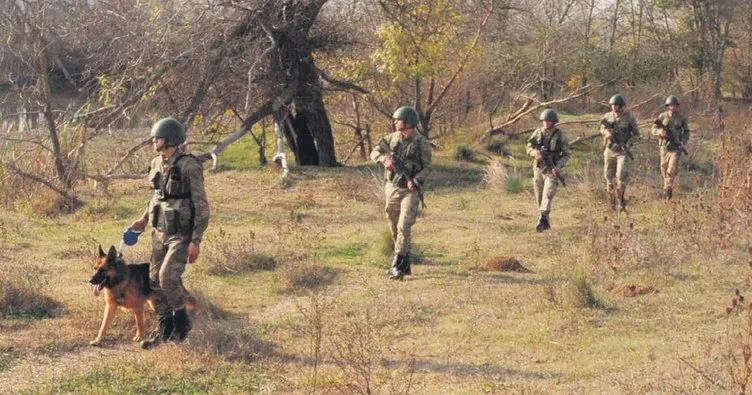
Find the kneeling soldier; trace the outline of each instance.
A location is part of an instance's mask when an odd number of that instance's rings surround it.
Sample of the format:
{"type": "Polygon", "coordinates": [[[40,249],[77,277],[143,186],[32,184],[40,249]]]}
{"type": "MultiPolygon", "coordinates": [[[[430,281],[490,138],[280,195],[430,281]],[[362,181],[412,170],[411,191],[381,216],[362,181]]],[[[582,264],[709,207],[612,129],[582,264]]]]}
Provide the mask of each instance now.
{"type": "Polygon", "coordinates": [[[410,256],[411,228],[417,217],[419,203],[422,203],[422,187],[430,170],[431,162],[431,148],[426,138],[417,132],[415,128],[420,120],[417,113],[412,107],[402,106],[394,113],[393,120],[396,131],[383,137],[370,154],[371,160],[385,165],[385,189],[386,205],[385,209],[394,245],[394,255],[390,268],[387,273],[391,279],[401,280],[405,275],[411,275],[410,256]]]}
{"type": "Polygon", "coordinates": [[[654,122],[651,132],[652,135],[659,136],[659,145],[660,165],[663,182],[663,197],[667,199],[671,199],[675,178],[678,172],[678,161],[682,153],[687,154],[685,144],[688,142],[690,133],[687,118],[678,112],[679,102],[677,96],[670,96],[666,99],[665,104],[667,111],[660,114],[654,122]]]}
{"type": "Polygon", "coordinates": [[[546,109],[538,116],[543,125],[536,129],[528,139],[527,154],[534,158],[533,169],[533,181],[536,200],[539,211],[539,215],[535,230],[541,232],[550,228],[549,215],[553,199],[560,181],[565,185],[561,172],[570,157],[570,151],[565,133],[555,125],[559,121],[557,113],[551,109],[546,109]]]}

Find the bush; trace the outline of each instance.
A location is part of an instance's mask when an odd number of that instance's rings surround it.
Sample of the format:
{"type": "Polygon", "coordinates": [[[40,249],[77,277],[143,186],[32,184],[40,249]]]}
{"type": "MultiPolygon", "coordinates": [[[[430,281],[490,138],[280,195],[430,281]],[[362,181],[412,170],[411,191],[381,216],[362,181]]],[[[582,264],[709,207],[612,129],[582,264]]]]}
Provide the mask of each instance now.
{"type": "Polygon", "coordinates": [[[473,162],[476,160],[475,153],[472,148],[468,145],[463,144],[456,147],[454,158],[455,160],[469,162],[473,162]]]}
{"type": "Polygon", "coordinates": [[[0,317],[19,316],[29,316],[43,318],[54,316],[55,311],[60,308],[60,304],[43,293],[46,283],[40,275],[44,269],[30,264],[4,263],[0,270],[0,317]]]}
{"type": "Polygon", "coordinates": [[[292,291],[304,289],[312,290],[330,284],[335,279],[337,274],[335,270],[318,264],[300,260],[295,260],[282,266],[281,272],[286,291],[292,291]]]}
{"type": "Polygon", "coordinates": [[[509,156],[510,154],[506,149],[506,140],[492,139],[485,145],[485,149],[497,155],[502,156],[509,156]]]}
{"type": "Polygon", "coordinates": [[[211,239],[206,256],[207,267],[210,274],[217,275],[230,275],[262,270],[273,270],[276,266],[276,262],[274,258],[264,253],[257,250],[255,246],[255,235],[252,231],[247,235],[243,237],[233,238],[225,229],[220,228],[219,235],[215,241],[211,239]]]}

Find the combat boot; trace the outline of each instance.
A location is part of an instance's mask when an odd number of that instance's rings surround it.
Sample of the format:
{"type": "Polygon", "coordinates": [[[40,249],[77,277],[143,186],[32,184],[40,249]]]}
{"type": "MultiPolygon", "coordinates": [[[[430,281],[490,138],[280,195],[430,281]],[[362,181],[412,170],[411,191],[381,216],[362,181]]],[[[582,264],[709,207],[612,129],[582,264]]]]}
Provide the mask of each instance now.
{"type": "Polygon", "coordinates": [[[168,313],[160,314],[158,318],[157,327],[153,330],[149,339],[143,340],[140,344],[142,349],[148,350],[153,348],[162,343],[166,342],[170,337],[172,335],[175,328],[175,322],[173,312],[171,311],[168,313]]]}
{"type": "Polygon", "coordinates": [[[385,274],[389,275],[390,277],[394,272],[395,274],[397,270],[401,261],[400,262],[400,257],[401,256],[396,253],[395,253],[389,268],[386,270],[385,274]]]}
{"type": "Polygon", "coordinates": [[[411,260],[409,252],[405,254],[403,261],[404,269],[403,271],[405,275],[411,275],[411,260]]]}
{"type": "Polygon", "coordinates": [[[542,219],[543,224],[542,222],[543,227],[542,230],[545,230],[550,229],[549,213],[546,211],[545,211],[541,213],[542,219]]]}
{"type": "Polygon", "coordinates": [[[662,197],[666,200],[670,200],[672,197],[672,188],[669,187],[664,189],[662,197]]]}
{"type": "Polygon", "coordinates": [[[550,225],[548,220],[548,216],[546,212],[540,211],[539,215],[535,229],[537,232],[541,232],[545,230],[550,228],[550,225]]]}
{"type": "Polygon", "coordinates": [[[406,256],[396,254],[393,262],[391,267],[389,271],[389,278],[395,280],[402,280],[405,274],[404,269],[405,271],[405,265],[404,261],[406,256]]]}
{"type": "Polygon", "coordinates": [[[192,328],[192,324],[187,312],[185,308],[180,309],[175,311],[174,318],[174,330],[170,336],[170,340],[181,342],[185,339],[192,328]]]}

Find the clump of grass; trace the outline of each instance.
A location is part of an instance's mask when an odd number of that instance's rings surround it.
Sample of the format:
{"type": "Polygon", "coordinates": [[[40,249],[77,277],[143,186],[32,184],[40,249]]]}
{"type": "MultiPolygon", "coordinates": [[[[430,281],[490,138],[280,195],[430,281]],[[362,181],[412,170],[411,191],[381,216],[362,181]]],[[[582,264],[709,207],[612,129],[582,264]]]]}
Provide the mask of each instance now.
{"type": "Polygon", "coordinates": [[[255,326],[248,323],[243,319],[222,319],[218,320],[210,320],[198,321],[194,330],[189,337],[189,347],[201,353],[215,356],[232,361],[252,362],[264,355],[273,354],[275,348],[272,344],[261,339],[255,326]]]}
{"type": "Polygon", "coordinates": [[[494,188],[503,188],[506,192],[516,194],[522,192],[523,188],[523,178],[516,168],[512,168],[511,170],[497,159],[485,166],[484,175],[484,180],[487,186],[494,188]]]}
{"type": "Polygon", "coordinates": [[[277,265],[274,258],[258,250],[255,245],[255,234],[251,232],[244,236],[240,237],[234,237],[222,228],[219,229],[219,236],[215,239],[210,241],[210,247],[206,257],[208,272],[214,275],[230,275],[262,270],[271,270],[275,269],[277,265]]]}
{"type": "Polygon", "coordinates": [[[387,256],[392,256],[394,252],[394,241],[391,234],[390,230],[388,228],[384,228],[380,233],[376,243],[376,248],[382,255],[387,256]]]}
{"type": "Polygon", "coordinates": [[[573,293],[573,302],[575,307],[582,308],[598,309],[607,307],[595,290],[591,282],[588,278],[584,270],[577,270],[572,277],[573,293]]]}
{"type": "Polygon", "coordinates": [[[43,268],[27,264],[10,263],[2,266],[0,270],[0,317],[25,316],[42,318],[53,317],[61,305],[43,292],[47,285],[44,277],[39,274],[43,272],[43,268]]]}
{"type": "Polygon", "coordinates": [[[473,149],[469,145],[463,144],[457,146],[455,151],[454,158],[455,160],[467,162],[472,162],[476,161],[476,155],[473,149]]]}
{"type": "Polygon", "coordinates": [[[515,173],[507,177],[504,181],[504,190],[509,193],[515,194],[519,194],[523,189],[523,180],[522,175],[515,172],[515,173]]]}
{"type": "Polygon", "coordinates": [[[309,290],[320,288],[330,284],[337,277],[337,272],[330,268],[304,260],[294,260],[283,265],[280,270],[285,289],[288,291],[293,291],[306,289],[309,290]]]}
{"type": "Polygon", "coordinates": [[[508,156],[509,152],[506,149],[506,141],[498,139],[492,139],[485,145],[485,149],[497,155],[502,156],[508,156]]]}

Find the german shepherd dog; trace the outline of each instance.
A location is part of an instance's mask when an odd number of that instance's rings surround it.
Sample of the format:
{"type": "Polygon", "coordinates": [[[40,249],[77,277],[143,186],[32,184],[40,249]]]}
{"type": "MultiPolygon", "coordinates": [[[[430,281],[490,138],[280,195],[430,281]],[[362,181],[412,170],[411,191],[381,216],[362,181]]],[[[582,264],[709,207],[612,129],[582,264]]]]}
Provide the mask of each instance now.
{"type": "Polygon", "coordinates": [[[95,262],[95,271],[89,280],[92,285],[95,297],[104,290],[106,304],[102,323],[96,338],[88,344],[95,346],[100,345],[110,324],[114,318],[117,307],[134,312],[136,321],[136,334],[132,341],[140,341],[145,337],[144,324],[144,306],[147,302],[151,308],[155,309],[152,290],[149,275],[149,263],[127,264],[117,252],[113,245],[106,254],[99,245],[99,255],[95,262]]]}

